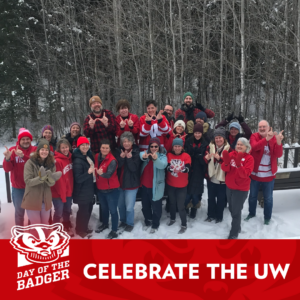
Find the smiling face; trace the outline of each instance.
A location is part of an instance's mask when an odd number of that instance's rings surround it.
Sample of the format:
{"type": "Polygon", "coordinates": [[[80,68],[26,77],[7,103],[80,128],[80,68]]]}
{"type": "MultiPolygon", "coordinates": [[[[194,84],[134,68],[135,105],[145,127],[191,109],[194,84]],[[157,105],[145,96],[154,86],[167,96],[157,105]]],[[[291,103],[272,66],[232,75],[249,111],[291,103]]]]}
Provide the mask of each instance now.
{"type": "Polygon", "coordinates": [[[89,149],[89,144],[88,143],[84,143],[80,145],[79,148],[79,149],[83,155],[86,155],[89,149]]]}
{"type": "Polygon", "coordinates": [[[195,120],[196,124],[200,124],[203,125],[204,124],[204,120],[203,120],[199,118],[198,118],[195,120]]]}
{"type": "Polygon", "coordinates": [[[154,116],[156,115],[157,107],[156,108],[153,104],[149,104],[151,105],[147,106],[147,112],[150,116],[154,116]]]}
{"type": "Polygon", "coordinates": [[[168,117],[172,117],[173,113],[173,107],[169,105],[166,105],[164,109],[164,112],[166,112],[168,116],[168,117]]]}
{"type": "Polygon", "coordinates": [[[230,135],[234,137],[239,133],[239,130],[236,128],[232,127],[230,130],[230,135]]]}
{"type": "Polygon", "coordinates": [[[91,109],[94,114],[96,115],[100,115],[102,110],[102,106],[100,102],[93,102],[91,105],[91,109]]]}
{"type": "Polygon", "coordinates": [[[120,108],[119,112],[122,118],[127,117],[128,117],[129,111],[128,107],[124,106],[120,108]]]}
{"type": "Polygon", "coordinates": [[[77,125],[73,125],[70,131],[71,135],[72,139],[73,138],[80,134],[80,127],[77,125]]]}
{"type": "Polygon", "coordinates": [[[60,145],[60,150],[63,155],[68,156],[69,152],[69,146],[68,145],[63,143],[63,144],[60,145]]]}
{"type": "Polygon", "coordinates": [[[190,106],[192,104],[193,100],[191,96],[187,96],[184,100],[184,103],[188,106],[190,106]]]}
{"type": "Polygon", "coordinates": [[[180,134],[183,132],[184,132],[184,128],[180,125],[178,125],[175,129],[175,133],[180,134]]]}
{"type": "Polygon", "coordinates": [[[202,133],[200,132],[194,132],[194,136],[196,140],[197,140],[201,139],[202,135],[202,133]]]}
{"type": "Polygon", "coordinates": [[[100,151],[103,157],[104,157],[109,154],[110,150],[110,146],[107,144],[102,144],[100,148],[100,151]]]}
{"type": "Polygon", "coordinates": [[[133,143],[127,139],[124,139],[123,142],[123,146],[125,150],[129,150],[133,147],[132,146],[133,143]]]}
{"type": "Polygon", "coordinates": [[[236,151],[239,152],[245,153],[247,149],[247,147],[240,141],[238,141],[235,148],[236,151]]]}
{"type": "Polygon", "coordinates": [[[264,121],[260,121],[258,125],[258,131],[260,135],[264,138],[266,137],[268,132],[270,129],[270,127],[267,121],[263,120],[264,121]]]}
{"type": "Polygon", "coordinates": [[[159,148],[158,144],[156,143],[152,143],[150,146],[150,151],[152,154],[156,152],[158,152],[159,148]]]}
{"type": "Polygon", "coordinates": [[[46,140],[51,141],[52,135],[52,131],[50,130],[45,130],[43,134],[43,136],[46,140]]]}
{"type": "Polygon", "coordinates": [[[179,155],[182,151],[183,147],[179,145],[175,145],[173,146],[173,150],[175,154],[175,155],[179,155]]]}
{"type": "Polygon", "coordinates": [[[31,144],[31,139],[28,137],[24,137],[20,139],[20,143],[19,143],[22,148],[25,149],[29,148],[31,144]]]}
{"type": "Polygon", "coordinates": [[[225,141],[223,137],[219,136],[216,136],[215,138],[215,142],[216,146],[218,146],[219,147],[223,145],[225,141]]]}
{"type": "Polygon", "coordinates": [[[49,154],[49,152],[48,148],[41,148],[39,151],[39,156],[40,156],[42,160],[46,159],[49,154]]]}

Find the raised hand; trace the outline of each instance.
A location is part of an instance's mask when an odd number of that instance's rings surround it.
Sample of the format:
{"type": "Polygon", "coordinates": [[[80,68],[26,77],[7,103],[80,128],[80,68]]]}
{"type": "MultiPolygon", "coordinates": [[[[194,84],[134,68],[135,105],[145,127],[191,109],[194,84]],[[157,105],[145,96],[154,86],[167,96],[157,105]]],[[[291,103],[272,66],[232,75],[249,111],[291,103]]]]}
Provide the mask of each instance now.
{"type": "Polygon", "coordinates": [[[12,151],[9,151],[8,147],[6,146],[5,145],[6,151],[2,154],[4,155],[6,160],[10,160],[10,158],[12,154],[15,150],[14,148],[12,151]]]}
{"type": "Polygon", "coordinates": [[[241,165],[241,161],[244,155],[244,153],[242,152],[238,152],[238,153],[235,159],[236,165],[238,167],[242,166],[241,165]]]}
{"type": "Polygon", "coordinates": [[[238,117],[234,117],[240,122],[238,123],[243,123],[244,122],[244,118],[241,113],[241,111],[238,117]]]}
{"type": "Polygon", "coordinates": [[[124,118],[121,118],[120,127],[123,128],[125,127],[126,123],[127,122],[122,119],[124,118]]]}
{"type": "Polygon", "coordinates": [[[218,153],[215,153],[214,156],[217,160],[220,160],[220,157],[218,153]]]}
{"type": "Polygon", "coordinates": [[[128,125],[129,127],[133,127],[134,123],[131,119],[131,115],[128,121],[128,125]]]}
{"type": "Polygon", "coordinates": [[[277,141],[277,144],[280,145],[284,137],[282,133],[285,131],[283,129],[278,135],[277,132],[274,132],[275,137],[277,141]]]}
{"type": "Polygon", "coordinates": [[[152,117],[148,115],[150,114],[146,113],[145,114],[146,118],[145,116],[145,121],[150,121],[151,122],[152,121],[152,117]]]}
{"type": "Polygon", "coordinates": [[[147,159],[148,157],[147,151],[145,150],[142,156],[143,159],[147,159]]]}
{"type": "Polygon", "coordinates": [[[89,116],[89,122],[88,122],[91,129],[93,129],[95,125],[96,120],[92,119],[90,115],[89,116]]]}
{"type": "Polygon", "coordinates": [[[108,125],[108,119],[105,115],[105,111],[103,114],[103,117],[98,119],[104,124],[105,127],[109,126],[108,125]]]}
{"type": "Polygon", "coordinates": [[[132,158],[132,151],[128,152],[126,154],[127,159],[128,158],[132,158]]]}
{"type": "Polygon", "coordinates": [[[15,154],[21,158],[23,158],[24,154],[23,151],[18,148],[18,145],[15,150],[15,154]]]}
{"type": "Polygon", "coordinates": [[[102,175],[103,174],[103,170],[102,167],[99,169],[97,169],[97,173],[98,175],[102,175]]]}
{"type": "Polygon", "coordinates": [[[158,158],[157,153],[158,152],[155,152],[151,154],[153,160],[156,160],[158,158]]]}
{"type": "Polygon", "coordinates": [[[92,174],[94,172],[95,168],[91,166],[88,170],[88,174],[92,174]]]}
{"type": "Polygon", "coordinates": [[[162,119],[163,110],[160,110],[156,117],[157,121],[158,120],[162,119]]]}
{"type": "Polygon", "coordinates": [[[205,157],[205,158],[208,162],[211,158],[211,157],[213,154],[208,153],[205,157]]]}
{"type": "Polygon", "coordinates": [[[234,112],[230,113],[229,113],[226,119],[228,123],[229,122],[232,120],[233,120],[234,116],[234,112]]]}
{"type": "Polygon", "coordinates": [[[122,149],[121,152],[120,156],[121,158],[125,158],[126,155],[124,151],[122,149]]]}
{"type": "Polygon", "coordinates": [[[270,129],[268,133],[267,132],[266,140],[268,141],[272,139],[275,134],[273,131],[272,127],[270,127],[270,129]]]}
{"type": "Polygon", "coordinates": [[[227,150],[223,150],[223,154],[222,152],[223,156],[223,160],[226,165],[228,165],[230,162],[230,158],[229,154],[227,150]]]}

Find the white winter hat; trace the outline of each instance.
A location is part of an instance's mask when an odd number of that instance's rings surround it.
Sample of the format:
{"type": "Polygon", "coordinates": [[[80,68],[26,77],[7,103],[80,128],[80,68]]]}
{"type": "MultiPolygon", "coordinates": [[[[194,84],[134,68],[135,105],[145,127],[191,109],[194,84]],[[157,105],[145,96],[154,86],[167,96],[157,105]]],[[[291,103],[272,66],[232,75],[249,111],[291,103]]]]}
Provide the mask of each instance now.
{"type": "Polygon", "coordinates": [[[184,121],[180,120],[179,120],[177,121],[176,121],[174,125],[174,129],[178,126],[182,126],[185,131],[186,126],[184,121]]]}

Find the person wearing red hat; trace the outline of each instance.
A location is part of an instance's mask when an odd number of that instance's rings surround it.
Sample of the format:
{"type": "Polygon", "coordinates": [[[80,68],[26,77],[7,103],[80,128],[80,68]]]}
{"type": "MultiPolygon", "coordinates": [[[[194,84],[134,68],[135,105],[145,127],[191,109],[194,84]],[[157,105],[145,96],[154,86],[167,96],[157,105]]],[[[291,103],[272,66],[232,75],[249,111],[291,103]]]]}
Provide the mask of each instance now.
{"type": "Polygon", "coordinates": [[[25,190],[24,173],[24,166],[27,161],[30,157],[30,153],[35,152],[37,147],[31,145],[32,140],[32,136],[28,129],[20,128],[16,145],[8,149],[5,145],[6,151],[2,154],[4,154],[3,167],[5,172],[11,172],[12,198],[15,209],[15,224],[20,226],[24,226],[24,218],[25,210],[21,206],[25,190]]]}

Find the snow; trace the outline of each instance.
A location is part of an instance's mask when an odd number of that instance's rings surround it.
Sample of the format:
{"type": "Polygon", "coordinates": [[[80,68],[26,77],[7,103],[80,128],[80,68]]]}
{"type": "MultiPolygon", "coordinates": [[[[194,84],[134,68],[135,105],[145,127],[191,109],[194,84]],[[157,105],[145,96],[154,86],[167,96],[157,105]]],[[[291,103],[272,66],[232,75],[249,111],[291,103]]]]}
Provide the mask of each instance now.
{"type": "MultiPolygon", "coordinates": [[[[257,205],[257,216],[245,223],[244,219],[248,214],[248,201],[246,200],[242,213],[242,231],[238,238],[243,239],[279,239],[300,238],[300,220],[299,216],[300,208],[299,190],[294,190],[274,191],[274,196],[273,213],[270,225],[267,226],[263,224],[263,209],[257,205]]],[[[188,220],[188,228],[185,234],[180,235],[177,233],[180,228],[180,219],[178,213],[176,219],[176,223],[170,227],[167,224],[169,217],[165,210],[165,202],[163,202],[163,211],[159,229],[155,234],[150,234],[149,231],[143,231],[144,218],[141,209],[141,202],[137,202],[135,206],[135,225],[132,233],[123,232],[119,239],[227,239],[231,224],[231,217],[228,208],[225,208],[223,222],[218,224],[205,222],[207,215],[207,190],[205,184],[205,188],[201,203],[201,208],[199,209],[195,220],[188,220]]],[[[4,171],[0,168],[0,199],[1,203],[0,224],[0,239],[9,239],[11,236],[10,231],[12,226],[14,226],[14,207],[12,203],[7,203],[4,171]]],[[[96,229],[99,223],[99,205],[94,205],[89,225],[92,229],[96,229]]],[[[78,207],[76,204],[72,204],[72,212],[71,221],[74,228],[78,207]]],[[[109,233],[108,229],[99,234],[93,233],[92,239],[103,239],[109,233]]],[[[0,142],[0,159],[2,165],[4,148],[3,142],[0,142]]],[[[4,144],[9,147],[15,145],[15,142],[4,144]]],[[[282,169],[282,171],[290,172],[294,170],[290,168],[288,169],[282,169]]],[[[27,224],[27,217],[25,213],[25,224],[27,224]]],[[[300,168],[295,168],[296,170],[300,170],[300,168]]],[[[76,235],[75,238],[80,238],[76,235]]]]}

